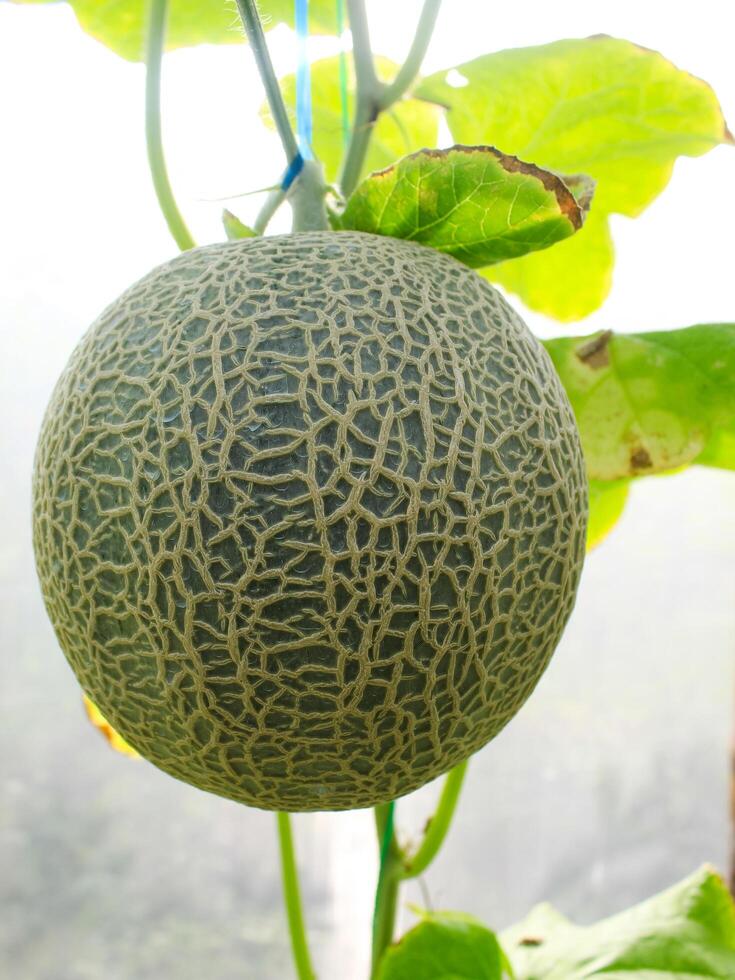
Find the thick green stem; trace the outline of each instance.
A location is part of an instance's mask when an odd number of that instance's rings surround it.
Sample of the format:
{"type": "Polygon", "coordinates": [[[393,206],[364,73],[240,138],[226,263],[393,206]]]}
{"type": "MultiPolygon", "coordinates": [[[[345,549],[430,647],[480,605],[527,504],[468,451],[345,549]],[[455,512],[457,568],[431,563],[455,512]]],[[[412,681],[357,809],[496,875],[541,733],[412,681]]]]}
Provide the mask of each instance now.
{"type": "MultiPolygon", "coordinates": [[[[374,811],[377,835],[379,847],[382,847],[387,827],[388,815],[388,809],[390,804],[386,803],[375,806],[374,811]]],[[[392,832],[389,843],[389,852],[402,859],[402,853],[398,845],[395,834],[392,832]]]]}
{"type": "MultiPolygon", "coordinates": [[[[379,880],[376,899],[372,956],[372,978],[376,977],[382,956],[392,941],[395,928],[399,889],[402,881],[415,877],[423,873],[437,855],[448,833],[458,800],[468,764],[466,759],[447,774],[434,815],[430,818],[422,841],[412,854],[405,853],[398,844],[395,834],[391,835],[385,860],[379,880]]],[[[387,826],[388,804],[375,806],[374,814],[379,847],[383,846],[387,826]]]]}
{"type": "Polygon", "coordinates": [[[377,87],[379,83],[375,71],[365,4],[364,0],[347,0],[348,15],[353,44],[353,56],[356,80],[358,90],[368,91],[377,87]]]}
{"type": "Polygon", "coordinates": [[[146,68],[145,95],[145,129],[149,166],[158,202],[169,229],[179,248],[184,251],[196,246],[188,229],[175,200],[167,172],[162,142],[161,127],[160,94],[161,69],[167,16],[167,0],[150,0],[146,30],[145,58],[146,68]]]}
{"type": "Polygon", "coordinates": [[[289,814],[285,812],[277,812],[277,819],[281,858],[283,888],[293,955],[299,980],[316,980],[310,958],[305,929],[289,814]]]}
{"type": "Polygon", "coordinates": [[[342,192],[346,198],[353,191],[359,180],[375,122],[379,114],[380,97],[384,86],[376,77],[364,0],[347,0],[348,16],[352,36],[356,86],[354,119],[346,154],[343,161],[339,181],[342,192]]]}
{"type": "Polygon", "coordinates": [[[343,194],[346,198],[352,193],[360,178],[375,124],[381,113],[388,109],[405,94],[419,71],[430,41],[442,0],[425,0],[414,37],[407,58],[393,81],[387,85],[379,81],[375,73],[365,9],[364,0],[348,0],[349,21],[352,35],[356,82],[355,109],[353,129],[341,170],[340,185],[343,194]]]}
{"type": "Polygon", "coordinates": [[[349,196],[355,188],[360,178],[372,135],[373,128],[378,116],[377,102],[362,99],[357,95],[357,105],[352,130],[339,181],[341,190],[345,198],[349,196]]]}
{"type": "Polygon", "coordinates": [[[379,882],[379,892],[377,896],[373,936],[371,978],[376,978],[379,968],[380,962],[385,951],[391,944],[393,937],[398,904],[398,896],[401,878],[400,869],[400,857],[389,852],[386,859],[379,882]]]}
{"type": "Polygon", "coordinates": [[[317,160],[305,160],[301,171],[288,193],[288,199],[292,206],[293,216],[292,230],[296,232],[325,230],[329,228],[325,203],[326,188],[322,166],[317,160]]]}
{"type": "Polygon", "coordinates": [[[268,51],[255,0],[237,0],[237,4],[247,37],[253,52],[258,70],[265,89],[270,111],[284,150],[287,165],[291,164],[298,154],[298,148],[275,72],[268,51]]]}

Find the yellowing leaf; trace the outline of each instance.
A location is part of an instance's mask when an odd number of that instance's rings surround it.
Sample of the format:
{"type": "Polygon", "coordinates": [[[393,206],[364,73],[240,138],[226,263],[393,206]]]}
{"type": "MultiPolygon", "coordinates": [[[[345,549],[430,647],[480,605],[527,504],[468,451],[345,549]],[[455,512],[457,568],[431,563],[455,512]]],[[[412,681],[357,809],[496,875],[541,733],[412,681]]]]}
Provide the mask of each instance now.
{"type": "Polygon", "coordinates": [[[733,467],[732,451],[735,433],[735,324],[707,324],[671,331],[616,335],[609,331],[586,337],[557,338],[545,343],[570,399],[580,431],[588,473],[592,479],[607,480],[666,471],[697,461],[700,457],[712,465],[733,467]]]}
{"type": "MultiPolygon", "coordinates": [[[[115,52],[128,60],[143,61],[146,0],[69,0],[82,29],[115,52]]],[[[166,42],[167,50],[204,43],[236,43],[245,40],[235,3],[227,0],[170,0],[166,42]]],[[[337,29],[335,0],[309,0],[309,24],[312,33],[335,34],[337,29]]],[[[293,0],[259,0],[258,7],[265,30],[283,22],[293,26],[294,6],[293,0]]],[[[56,2],[54,0],[13,0],[22,3],[56,2]]]]}
{"type": "MultiPolygon", "coordinates": [[[[478,267],[547,247],[574,234],[582,226],[585,210],[559,176],[528,164],[488,146],[456,146],[446,150],[423,150],[405,157],[392,166],[368,176],[349,198],[344,212],[337,222],[338,227],[411,240],[449,254],[471,267],[478,267]]],[[[580,192],[588,201],[592,190],[576,179],[580,192]]]]}
{"type": "Polygon", "coordinates": [[[589,515],[587,529],[587,551],[591,550],[598,546],[607,536],[622,515],[628,496],[630,480],[624,480],[603,481],[593,480],[589,481],[589,515]]]}
{"type": "Polygon", "coordinates": [[[140,758],[139,753],[123,739],[107,721],[93,702],[83,693],[83,704],[88,717],[91,722],[102,734],[113,749],[120,753],[133,758],[140,758]]]}
{"type": "Polygon", "coordinates": [[[564,322],[579,320],[602,305],[611,288],[614,257],[614,249],[607,216],[601,213],[594,202],[583,226],[576,234],[543,253],[534,253],[483,270],[482,274],[489,280],[520,296],[530,308],[543,311],[564,322]]]}
{"type": "Polygon", "coordinates": [[[509,50],[487,55],[424,79],[415,94],[447,106],[449,125],[455,140],[467,143],[490,142],[537,165],[563,173],[585,172],[596,180],[597,188],[590,221],[578,236],[558,248],[513,261],[513,267],[495,269],[491,277],[519,294],[529,306],[563,320],[582,318],[600,305],[610,287],[613,256],[605,217],[612,212],[636,216],[664,189],[679,155],[698,156],[721,142],[732,141],[715,95],[706,83],[675,67],[659,53],[610,36],[556,42],[542,46],[509,50]]]}

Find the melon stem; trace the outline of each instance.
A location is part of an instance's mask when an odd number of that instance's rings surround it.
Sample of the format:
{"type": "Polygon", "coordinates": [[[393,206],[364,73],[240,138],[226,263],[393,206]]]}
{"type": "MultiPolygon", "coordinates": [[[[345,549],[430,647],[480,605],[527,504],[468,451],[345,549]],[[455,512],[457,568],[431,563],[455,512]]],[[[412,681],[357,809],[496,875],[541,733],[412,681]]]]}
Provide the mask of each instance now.
{"type": "Polygon", "coordinates": [[[315,160],[305,160],[301,171],[288,193],[288,200],[291,205],[293,214],[292,231],[297,232],[327,230],[329,226],[326,213],[325,198],[327,188],[325,184],[322,164],[315,160]]]}
{"type": "Polygon", "coordinates": [[[286,812],[277,812],[278,833],[280,847],[283,890],[293,956],[299,980],[317,980],[312,965],[306,935],[290,818],[290,814],[286,812]]]}
{"type": "MultiPolygon", "coordinates": [[[[371,978],[378,976],[383,955],[393,940],[398,903],[398,895],[402,881],[417,877],[425,871],[438,854],[448,834],[456,809],[468,764],[467,759],[450,771],[446,776],[435,812],[427,823],[421,843],[412,851],[406,851],[400,847],[393,832],[390,837],[381,869],[375,907],[371,978]]],[[[388,816],[387,803],[375,807],[374,812],[379,848],[384,846],[388,816]]]]}
{"type": "Polygon", "coordinates": [[[374,128],[379,116],[403,97],[417,76],[431,39],[441,4],[441,0],[425,0],[408,55],[393,81],[387,84],[378,79],[375,70],[364,0],[347,0],[349,21],[353,42],[353,58],[355,70],[356,88],[354,120],[346,153],[342,165],[339,182],[342,193],[346,199],[352,193],[360,179],[374,128]]]}
{"type": "Polygon", "coordinates": [[[445,778],[437,808],[427,824],[422,841],[416,850],[411,854],[405,855],[401,878],[406,879],[414,878],[423,873],[436,856],[444,842],[452,822],[468,765],[468,760],[465,760],[449,772],[445,778]]]}
{"type": "Polygon", "coordinates": [[[162,143],[160,97],[162,60],[168,11],[168,0],[151,0],[149,5],[145,37],[145,132],[149,167],[158,203],[171,233],[179,248],[183,251],[193,248],[195,243],[176,202],[168,175],[162,143]]]}
{"type": "Polygon", "coordinates": [[[269,108],[286,157],[286,165],[290,166],[299,154],[298,146],[268,50],[255,0],[236,0],[241,19],[256,62],[257,67],[265,90],[269,108]]]}

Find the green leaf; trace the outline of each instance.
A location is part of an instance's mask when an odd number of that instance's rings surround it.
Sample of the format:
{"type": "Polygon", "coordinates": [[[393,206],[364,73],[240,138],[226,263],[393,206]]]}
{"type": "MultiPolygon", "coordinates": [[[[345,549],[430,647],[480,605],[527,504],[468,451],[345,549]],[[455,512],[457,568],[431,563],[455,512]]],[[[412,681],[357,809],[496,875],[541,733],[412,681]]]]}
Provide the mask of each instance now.
{"type": "Polygon", "coordinates": [[[573,236],[547,252],[530,254],[518,260],[502,264],[482,271],[486,278],[521,297],[528,307],[544,312],[564,322],[579,320],[603,304],[611,288],[614,250],[607,217],[593,205],[583,227],[573,236]]]}
{"type": "MultiPolygon", "coordinates": [[[[414,150],[434,146],[437,140],[440,111],[435,105],[405,97],[380,116],[374,128],[363,172],[384,168],[414,150]]],[[[327,179],[332,182],[337,178],[345,146],[339,72],[339,57],[331,57],[314,62],[311,67],[311,84],[314,142],[314,152],[324,166],[327,179]]],[[[295,121],[295,75],[288,75],[279,80],[286,104],[295,121]]],[[[347,119],[352,123],[355,82],[351,56],[347,58],[347,119]]],[[[393,79],[399,67],[388,59],[379,56],[375,58],[377,74],[384,80],[393,79]]],[[[262,111],[263,118],[270,124],[268,108],[264,105],[262,111]]]]}
{"type": "Polygon", "coordinates": [[[504,957],[495,935],[473,917],[459,913],[443,912],[429,914],[385,953],[378,972],[378,980],[479,980],[502,980],[504,957]]]}
{"type": "Polygon", "coordinates": [[[713,434],[700,455],[696,458],[695,463],[707,466],[735,470],[735,431],[719,430],[713,434]]]}
{"type": "Polygon", "coordinates": [[[633,908],[588,927],[575,926],[549,906],[540,906],[532,911],[527,919],[502,935],[501,940],[514,968],[517,980],[588,980],[598,977],[603,980],[642,980],[649,977],[658,980],[731,980],[735,975],[735,906],[722,880],[711,869],[704,867],[679,884],[633,908]]]}
{"type": "MultiPolygon", "coordinates": [[[[124,58],[134,61],[143,61],[146,0],[69,0],[82,29],[124,58]]],[[[225,0],[170,0],[166,48],[171,49],[206,43],[235,43],[244,41],[244,37],[235,5],[225,0]]],[[[335,34],[337,29],[335,0],[309,0],[309,24],[311,33],[335,34]]],[[[294,0],[259,0],[258,6],[264,28],[268,30],[281,22],[293,27],[294,0]]],[[[22,3],[56,2],[54,0],[13,0],[22,3]]]]}
{"type": "MultiPolygon", "coordinates": [[[[582,225],[585,211],[560,177],[487,146],[456,146],[446,150],[421,150],[366,178],[352,194],[338,222],[338,227],[411,240],[442,251],[475,268],[547,247],[574,234],[582,225]]],[[[589,202],[591,188],[576,177],[577,190],[589,202]]]]}
{"type": "Polygon", "coordinates": [[[735,430],[735,324],[707,324],[671,331],[616,335],[609,331],[585,337],[565,337],[545,342],[573,406],[581,436],[588,473],[592,479],[607,480],[660,472],[700,461],[732,468],[735,430]]]}
{"type": "Polygon", "coordinates": [[[607,536],[622,515],[628,496],[630,480],[621,480],[603,481],[593,480],[589,481],[589,516],[587,528],[587,551],[592,550],[607,536]]]}
{"type": "Polygon", "coordinates": [[[222,220],[227,239],[231,241],[246,238],[257,237],[257,232],[242,222],[233,213],[226,209],[223,209],[222,216],[222,220]]]}
{"type": "Polygon", "coordinates": [[[599,307],[610,287],[613,256],[606,219],[611,212],[637,216],[666,186],[678,155],[698,156],[721,142],[732,142],[715,94],[706,83],[675,67],[660,54],[619,39],[602,36],[497,52],[426,78],[414,93],[447,106],[449,126],[456,141],[465,143],[492,142],[523,159],[562,173],[585,172],[597,181],[592,219],[575,238],[543,255],[532,255],[492,271],[491,278],[518,293],[529,306],[563,320],[578,319],[599,307]]]}

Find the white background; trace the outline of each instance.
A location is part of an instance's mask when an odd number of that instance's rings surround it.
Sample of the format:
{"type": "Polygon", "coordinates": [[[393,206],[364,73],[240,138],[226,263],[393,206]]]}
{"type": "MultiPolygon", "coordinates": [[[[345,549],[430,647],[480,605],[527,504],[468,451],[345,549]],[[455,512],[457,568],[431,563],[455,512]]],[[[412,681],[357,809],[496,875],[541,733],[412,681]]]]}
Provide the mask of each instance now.
{"type": "MultiPolygon", "coordinates": [[[[30,558],[29,478],[34,440],[51,387],[84,328],[125,286],[176,252],[150,190],[143,136],[143,71],[81,34],[67,5],[20,7],[0,4],[0,319],[4,335],[0,372],[0,515],[4,744],[3,801],[9,813],[0,841],[9,854],[8,914],[3,917],[0,948],[17,980],[210,976],[214,979],[289,975],[270,816],[198,794],[146,767],[111,758],[80,717],[74,683],[44,618],[30,558]],[[276,949],[275,965],[247,971],[265,949],[276,949]]],[[[727,853],[727,765],[735,627],[735,480],[729,475],[694,469],[679,477],[639,482],[616,534],[589,559],[576,612],[554,662],[526,710],[474,763],[456,827],[427,884],[434,904],[472,910],[498,929],[524,913],[532,902],[547,897],[583,921],[608,913],[680,878],[704,859],[724,865],[727,853]]],[[[735,318],[733,240],[735,234],[734,151],[723,146],[705,157],[677,162],[671,185],[639,220],[612,219],[618,254],[612,295],[601,311],[565,331],[657,329],[735,318]]],[[[182,209],[199,242],[221,239],[218,197],[272,184],[282,169],[281,148],[257,118],[263,92],[247,49],[236,46],[175,52],[164,64],[164,133],[170,173],[182,209]]],[[[446,0],[424,69],[432,71],[499,48],[607,32],[655,49],[713,85],[731,122],[735,117],[735,78],[727,3],[703,0],[695,4],[558,2],[510,4],[446,0]]],[[[375,860],[369,814],[304,816],[296,823],[321,977],[360,977],[367,953],[375,860]]],[[[374,49],[399,61],[407,49],[419,3],[370,0],[374,49]]],[[[293,71],[296,51],[291,33],[279,28],[268,35],[279,73],[293,71]]],[[[401,804],[401,826],[419,828],[430,806],[432,787],[401,804]]],[[[550,321],[529,313],[528,323],[542,335],[565,332],[550,321]]],[[[253,219],[259,200],[245,197],[235,207],[244,220],[253,219]]],[[[315,41],[313,55],[334,52],[335,42],[315,41]]]]}

